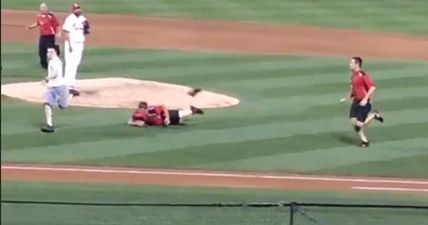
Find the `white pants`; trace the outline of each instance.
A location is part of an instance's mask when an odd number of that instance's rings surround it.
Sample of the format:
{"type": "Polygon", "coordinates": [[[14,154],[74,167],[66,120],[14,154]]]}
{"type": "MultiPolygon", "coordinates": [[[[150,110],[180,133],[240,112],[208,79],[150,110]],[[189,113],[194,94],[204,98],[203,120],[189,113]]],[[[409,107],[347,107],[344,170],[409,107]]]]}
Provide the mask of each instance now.
{"type": "Polygon", "coordinates": [[[66,86],[69,88],[74,88],[76,84],[76,79],[78,68],[81,62],[83,52],[84,48],[84,43],[81,43],[71,42],[72,51],[70,52],[69,44],[67,40],[64,46],[65,70],[64,74],[66,86]]]}

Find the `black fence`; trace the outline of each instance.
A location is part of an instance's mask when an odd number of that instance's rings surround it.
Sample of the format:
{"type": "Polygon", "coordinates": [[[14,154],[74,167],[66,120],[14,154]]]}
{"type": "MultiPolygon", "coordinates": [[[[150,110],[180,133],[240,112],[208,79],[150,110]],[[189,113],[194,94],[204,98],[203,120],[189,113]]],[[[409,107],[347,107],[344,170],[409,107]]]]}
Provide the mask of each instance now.
{"type": "Polygon", "coordinates": [[[41,201],[2,200],[2,216],[8,216],[8,209],[19,210],[22,216],[34,214],[34,211],[40,212],[41,217],[39,222],[50,220],[49,215],[63,215],[63,219],[79,217],[79,213],[84,212],[88,225],[102,220],[106,224],[149,224],[153,225],[160,224],[201,224],[205,225],[218,224],[224,225],[229,224],[277,224],[300,225],[354,225],[358,224],[371,225],[428,225],[428,205],[393,205],[371,204],[338,204],[291,202],[265,203],[215,203],[205,204],[163,203],[126,203],[104,202],[75,202],[41,201]],[[120,220],[127,217],[126,221],[120,220]]]}

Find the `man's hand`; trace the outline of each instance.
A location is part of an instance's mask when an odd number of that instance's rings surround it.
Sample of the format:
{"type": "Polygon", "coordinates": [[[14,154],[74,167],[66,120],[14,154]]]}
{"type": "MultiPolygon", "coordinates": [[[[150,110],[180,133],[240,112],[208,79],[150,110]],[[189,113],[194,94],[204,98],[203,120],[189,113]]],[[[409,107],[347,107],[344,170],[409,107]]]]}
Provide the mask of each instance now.
{"type": "Polygon", "coordinates": [[[349,98],[350,97],[347,97],[340,99],[340,103],[342,103],[342,104],[346,102],[349,98]]]}
{"type": "Polygon", "coordinates": [[[360,101],[360,106],[365,106],[367,103],[368,101],[365,97],[364,99],[360,101]]]}
{"type": "Polygon", "coordinates": [[[69,52],[71,53],[73,50],[69,42],[69,52]]]}
{"type": "Polygon", "coordinates": [[[41,80],[40,83],[42,86],[46,85],[48,81],[47,78],[45,78],[41,80]]]}
{"type": "Polygon", "coordinates": [[[164,125],[169,125],[170,123],[170,122],[169,118],[165,118],[164,121],[164,125]]]}

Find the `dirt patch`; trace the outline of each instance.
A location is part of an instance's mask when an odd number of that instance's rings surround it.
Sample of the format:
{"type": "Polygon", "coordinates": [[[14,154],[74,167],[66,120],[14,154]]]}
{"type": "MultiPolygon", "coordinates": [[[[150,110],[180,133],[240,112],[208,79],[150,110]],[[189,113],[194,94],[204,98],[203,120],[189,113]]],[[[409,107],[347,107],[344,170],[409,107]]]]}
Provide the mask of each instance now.
{"type": "MultiPolygon", "coordinates": [[[[169,109],[187,108],[190,104],[202,108],[218,108],[231,106],[239,104],[239,100],[235,98],[203,90],[194,97],[189,96],[188,93],[192,88],[180,85],[126,78],[103,78],[101,79],[83,79],[78,81],[78,84],[81,96],[74,98],[70,101],[70,105],[77,106],[108,108],[135,108],[139,101],[144,100],[151,104],[165,104],[169,109]]],[[[44,102],[43,96],[46,90],[46,84],[43,82],[26,82],[22,83],[16,83],[6,84],[1,86],[1,93],[6,96],[21,99],[28,101],[40,103],[44,102]]]]}
{"type": "MultiPolygon", "coordinates": [[[[121,15],[111,15],[87,14],[93,30],[87,42],[91,46],[102,46],[139,48],[170,49],[200,51],[214,51],[268,54],[328,55],[349,57],[355,55],[360,55],[364,57],[398,59],[428,60],[428,37],[390,33],[379,33],[340,29],[299,26],[270,25],[239,22],[229,22],[206,20],[151,18],[121,15]]],[[[9,10],[2,10],[1,41],[32,42],[37,41],[37,31],[25,31],[25,25],[35,20],[36,12],[9,10]]],[[[67,16],[63,13],[57,13],[62,21],[67,16]]]]}
{"type": "Polygon", "coordinates": [[[312,191],[316,190],[331,191],[345,191],[343,192],[355,191],[359,192],[366,191],[388,191],[394,193],[401,193],[424,194],[428,193],[428,180],[416,179],[383,178],[377,177],[347,177],[288,175],[280,174],[227,172],[215,171],[179,170],[131,168],[95,167],[52,165],[6,164],[2,164],[1,174],[2,180],[24,180],[75,183],[114,183],[118,184],[159,185],[210,187],[254,188],[260,188],[286,190],[295,190],[312,191]]]}

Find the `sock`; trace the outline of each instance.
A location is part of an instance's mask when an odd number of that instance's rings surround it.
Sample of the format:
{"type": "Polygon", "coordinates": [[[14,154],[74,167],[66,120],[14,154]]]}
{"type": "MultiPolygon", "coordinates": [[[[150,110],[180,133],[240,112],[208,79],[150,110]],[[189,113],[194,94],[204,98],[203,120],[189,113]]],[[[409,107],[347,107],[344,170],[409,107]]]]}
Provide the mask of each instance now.
{"type": "Polygon", "coordinates": [[[53,126],[52,115],[52,109],[49,105],[45,104],[45,112],[46,122],[48,126],[53,126]]]}
{"type": "Polygon", "coordinates": [[[193,113],[191,109],[181,109],[183,110],[179,110],[179,117],[182,118],[192,115],[193,113]]]}
{"type": "Polygon", "coordinates": [[[358,135],[359,135],[361,140],[364,142],[368,142],[368,140],[363,131],[363,130],[362,128],[359,132],[358,130],[358,135]]]}

